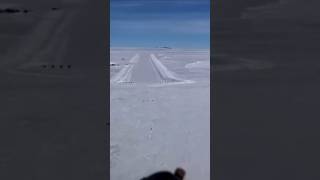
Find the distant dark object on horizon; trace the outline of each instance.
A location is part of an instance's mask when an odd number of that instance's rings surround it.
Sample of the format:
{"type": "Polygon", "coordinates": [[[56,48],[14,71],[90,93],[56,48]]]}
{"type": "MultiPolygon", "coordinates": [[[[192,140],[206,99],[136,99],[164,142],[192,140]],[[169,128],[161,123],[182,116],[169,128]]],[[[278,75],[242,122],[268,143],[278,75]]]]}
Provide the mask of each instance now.
{"type": "Polygon", "coordinates": [[[119,66],[119,64],[114,63],[110,63],[110,66],[119,66]]]}
{"type": "Polygon", "coordinates": [[[177,168],[174,173],[172,173],[168,171],[163,171],[157,172],[147,177],[142,178],[141,180],[183,180],[185,176],[186,173],[184,169],[180,168],[177,168]]]}
{"type": "Polygon", "coordinates": [[[60,10],[60,8],[54,7],[52,8],[51,9],[51,10],[56,11],[56,10],[60,10]]]}
{"type": "Polygon", "coordinates": [[[163,46],[165,47],[161,47],[159,48],[168,49],[173,49],[171,47],[163,46]]]}

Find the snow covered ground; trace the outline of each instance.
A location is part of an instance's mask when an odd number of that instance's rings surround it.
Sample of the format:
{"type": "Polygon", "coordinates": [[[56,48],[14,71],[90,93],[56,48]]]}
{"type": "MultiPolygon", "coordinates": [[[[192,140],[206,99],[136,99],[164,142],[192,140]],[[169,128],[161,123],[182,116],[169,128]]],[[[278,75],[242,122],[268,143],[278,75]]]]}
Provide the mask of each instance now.
{"type": "Polygon", "coordinates": [[[159,49],[111,49],[111,77],[110,81],[111,87],[110,101],[111,105],[110,140],[111,180],[133,179],[137,180],[158,170],[168,170],[172,171],[177,167],[183,167],[187,170],[186,180],[192,180],[199,179],[210,180],[210,111],[209,50],[159,49]]]}

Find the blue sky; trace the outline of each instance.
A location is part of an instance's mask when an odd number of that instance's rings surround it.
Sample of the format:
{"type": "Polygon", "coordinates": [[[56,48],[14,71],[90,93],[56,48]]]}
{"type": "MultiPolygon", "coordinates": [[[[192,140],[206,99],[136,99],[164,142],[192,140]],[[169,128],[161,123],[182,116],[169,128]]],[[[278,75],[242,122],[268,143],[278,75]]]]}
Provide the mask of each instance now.
{"type": "Polygon", "coordinates": [[[210,0],[110,0],[110,7],[111,13],[110,26],[111,32],[110,36],[111,40],[111,47],[143,47],[150,48],[164,46],[168,46],[176,48],[209,48],[210,42],[210,0]]]}

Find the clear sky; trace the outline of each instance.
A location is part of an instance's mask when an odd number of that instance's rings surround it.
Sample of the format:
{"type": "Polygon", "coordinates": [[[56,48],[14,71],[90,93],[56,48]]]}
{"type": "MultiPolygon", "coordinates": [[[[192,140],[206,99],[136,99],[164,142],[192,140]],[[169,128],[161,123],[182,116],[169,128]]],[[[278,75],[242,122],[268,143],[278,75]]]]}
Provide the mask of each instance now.
{"type": "Polygon", "coordinates": [[[143,47],[150,48],[163,46],[167,46],[177,48],[209,48],[210,44],[210,0],[110,0],[110,7],[111,13],[110,26],[111,32],[110,36],[111,40],[111,47],[143,47]]]}

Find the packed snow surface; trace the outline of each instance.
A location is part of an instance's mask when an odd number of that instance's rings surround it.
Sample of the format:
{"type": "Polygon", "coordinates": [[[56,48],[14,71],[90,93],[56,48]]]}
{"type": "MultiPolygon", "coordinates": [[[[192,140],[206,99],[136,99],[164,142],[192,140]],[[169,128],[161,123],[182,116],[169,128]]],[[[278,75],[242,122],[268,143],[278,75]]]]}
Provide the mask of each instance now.
{"type": "Polygon", "coordinates": [[[172,49],[168,50],[158,49],[131,49],[111,49],[111,62],[121,65],[121,68],[111,66],[111,80],[110,78],[111,89],[110,102],[111,106],[110,139],[110,154],[111,168],[110,170],[111,180],[117,180],[128,179],[137,180],[154,172],[161,170],[167,170],[172,171],[177,167],[181,167],[185,168],[187,173],[186,180],[193,180],[197,179],[206,180],[210,180],[210,95],[209,68],[199,71],[190,71],[186,66],[187,64],[201,62],[205,64],[209,63],[209,50],[194,50],[172,49]]]}
{"type": "Polygon", "coordinates": [[[210,62],[208,61],[198,61],[196,62],[190,63],[185,66],[185,67],[190,69],[195,68],[204,68],[209,69],[210,67],[210,62]]]}

